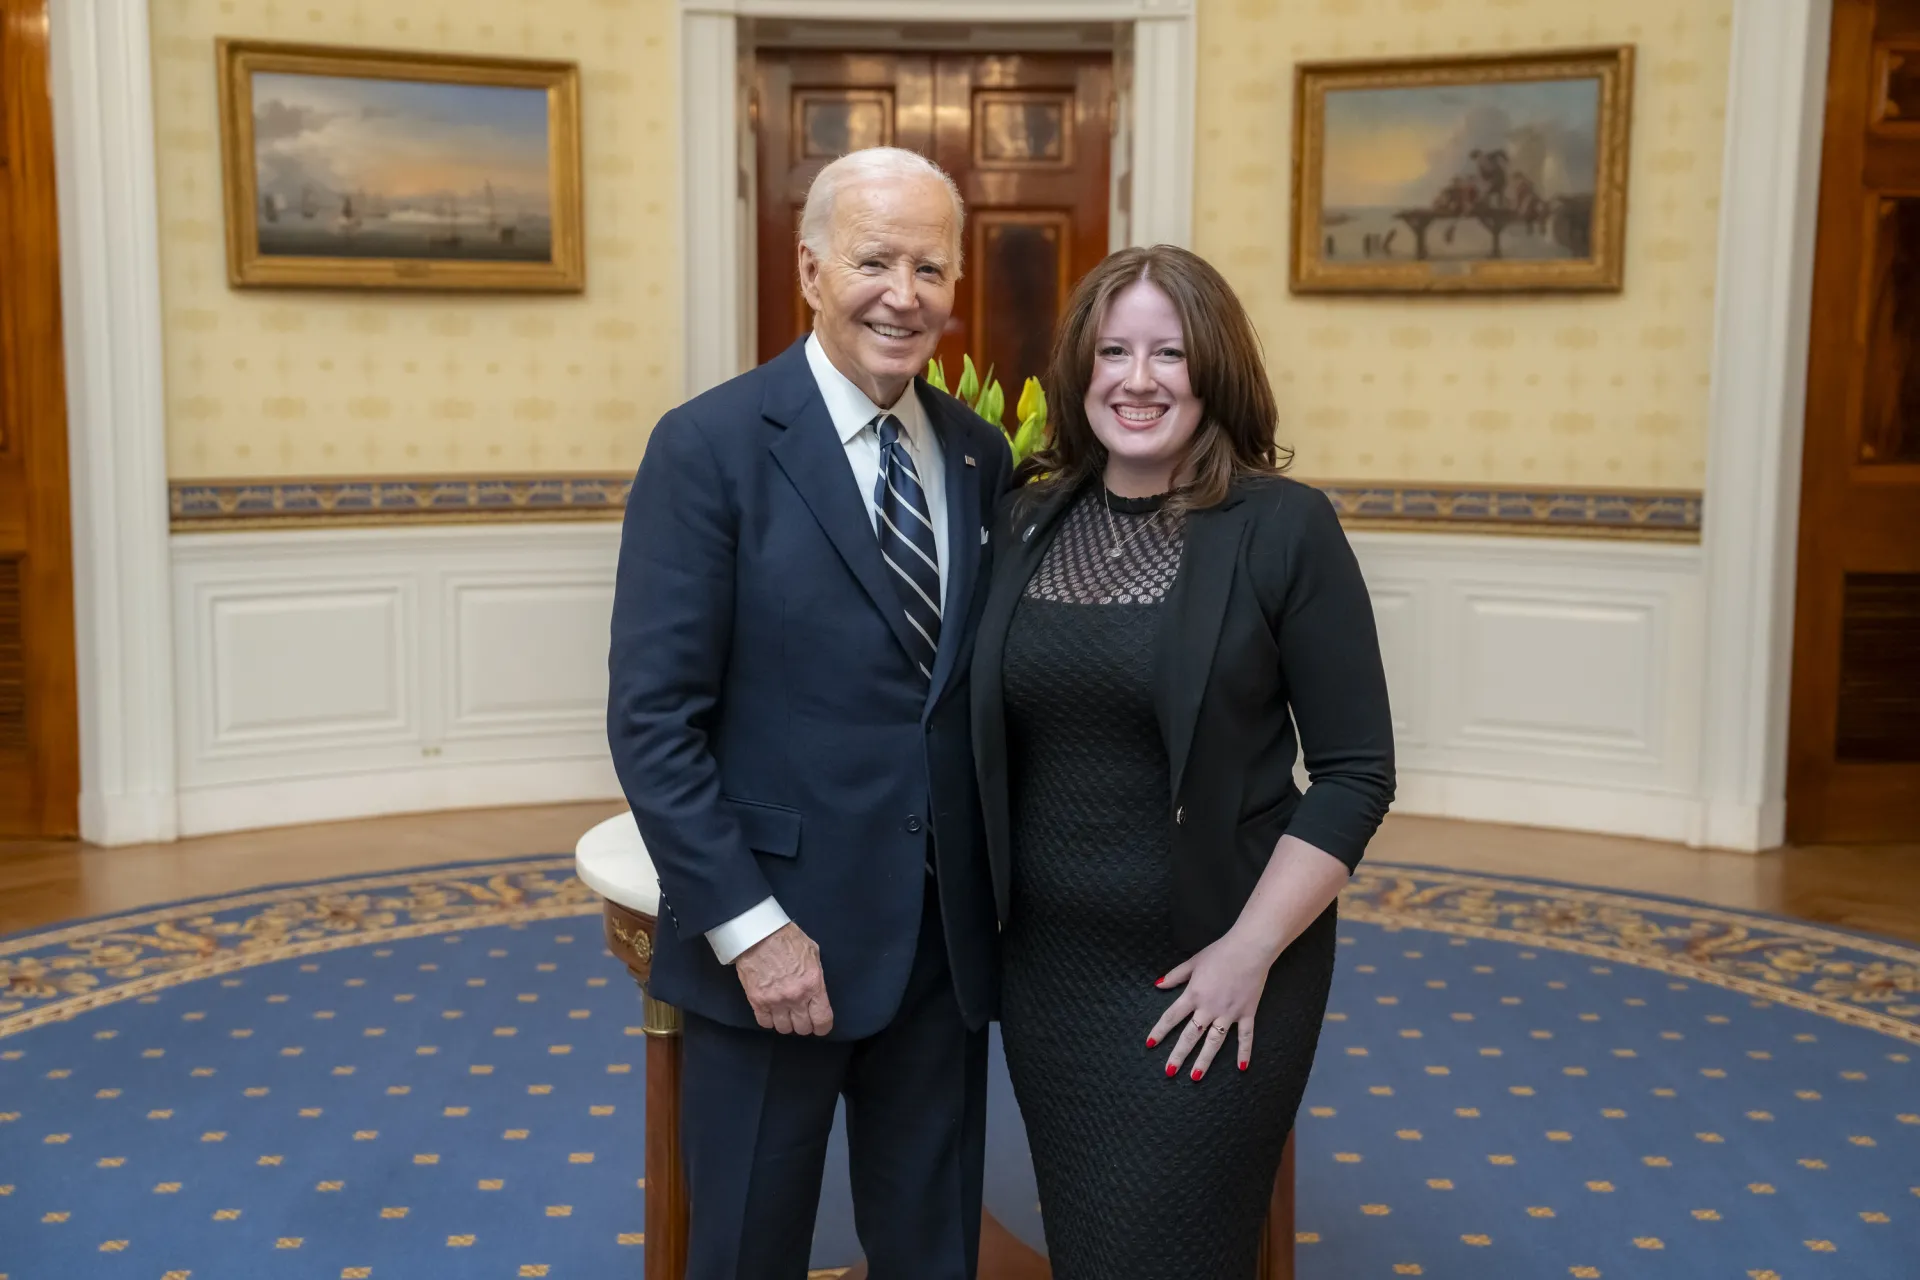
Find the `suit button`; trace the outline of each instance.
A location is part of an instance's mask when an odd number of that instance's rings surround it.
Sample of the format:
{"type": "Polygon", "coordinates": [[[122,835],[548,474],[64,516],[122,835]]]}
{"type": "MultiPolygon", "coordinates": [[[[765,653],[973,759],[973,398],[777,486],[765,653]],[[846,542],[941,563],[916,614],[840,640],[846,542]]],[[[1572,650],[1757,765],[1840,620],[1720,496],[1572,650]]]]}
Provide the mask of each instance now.
{"type": "Polygon", "coordinates": [[[1184,805],[1176,808],[1174,818],[1177,825],[1184,825],[1184,805]]]}
{"type": "Polygon", "coordinates": [[[911,815],[906,820],[906,828],[909,833],[919,833],[922,829],[922,822],[917,816],[911,815]]]}

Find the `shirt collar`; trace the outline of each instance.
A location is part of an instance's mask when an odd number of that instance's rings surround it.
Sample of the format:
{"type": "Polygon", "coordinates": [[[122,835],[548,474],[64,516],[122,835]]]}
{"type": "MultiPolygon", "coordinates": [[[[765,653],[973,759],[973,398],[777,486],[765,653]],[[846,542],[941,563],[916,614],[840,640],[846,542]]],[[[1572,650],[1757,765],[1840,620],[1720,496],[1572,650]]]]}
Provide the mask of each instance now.
{"type": "Polygon", "coordinates": [[[915,384],[911,381],[895,405],[887,409],[878,406],[834,365],[823,349],[816,334],[810,334],[804,346],[809,365],[842,444],[847,445],[882,412],[890,412],[899,419],[911,445],[917,450],[929,441],[929,429],[924,410],[915,391],[915,384]]]}

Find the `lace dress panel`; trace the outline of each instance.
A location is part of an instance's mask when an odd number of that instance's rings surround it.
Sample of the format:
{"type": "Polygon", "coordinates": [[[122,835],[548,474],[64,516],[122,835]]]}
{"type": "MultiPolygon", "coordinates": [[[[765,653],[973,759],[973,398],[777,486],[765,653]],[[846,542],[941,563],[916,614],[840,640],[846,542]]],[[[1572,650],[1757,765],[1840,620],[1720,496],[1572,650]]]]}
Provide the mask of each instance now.
{"type": "Polygon", "coordinates": [[[1095,485],[1075,499],[1041,564],[1028,583],[1024,594],[1029,598],[1065,603],[1098,605],[1155,604],[1163,600],[1177,578],[1185,536],[1184,518],[1164,512],[1164,496],[1139,499],[1120,498],[1095,485]]]}

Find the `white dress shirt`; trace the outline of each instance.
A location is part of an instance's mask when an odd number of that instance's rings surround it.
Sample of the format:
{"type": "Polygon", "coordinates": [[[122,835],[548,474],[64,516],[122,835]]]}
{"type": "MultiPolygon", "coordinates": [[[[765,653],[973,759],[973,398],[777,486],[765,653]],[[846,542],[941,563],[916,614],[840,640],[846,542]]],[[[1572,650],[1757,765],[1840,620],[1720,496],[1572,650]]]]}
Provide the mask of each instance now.
{"type": "MultiPolygon", "coordinates": [[[[873,503],[881,462],[878,434],[872,423],[885,411],[900,421],[902,438],[926,496],[937,547],[937,565],[943,601],[947,587],[950,550],[943,457],[937,436],[911,381],[896,403],[886,408],[877,405],[833,364],[814,334],[804,344],[809,365],[848,460],[859,493],[877,533],[879,514],[873,503]]],[[[721,964],[730,965],[743,952],[787,924],[791,920],[772,896],[740,915],[708,931],[706,936],[721,964]]]]}

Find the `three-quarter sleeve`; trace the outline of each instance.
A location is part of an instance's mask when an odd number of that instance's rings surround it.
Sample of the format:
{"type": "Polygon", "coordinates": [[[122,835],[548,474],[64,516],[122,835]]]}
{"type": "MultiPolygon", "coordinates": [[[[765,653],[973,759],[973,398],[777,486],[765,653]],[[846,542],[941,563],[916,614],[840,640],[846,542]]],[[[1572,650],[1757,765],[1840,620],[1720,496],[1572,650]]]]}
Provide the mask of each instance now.
{"type": "Polygon", "coordinates": [[[1357,560],[1327,496],[1306,486],[1289,486],[1277,510],[1267,512],[1258,536],[1277,540],[1277,554],[1261,557],[1285,577],[1275,634],[1289,700],[1311,783],[1287,828],[1288,833],[1355,867],[1387,811],[1395,790],[1393,726],[1371,599],[1357,560]]]}

